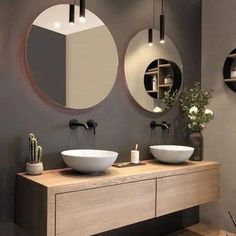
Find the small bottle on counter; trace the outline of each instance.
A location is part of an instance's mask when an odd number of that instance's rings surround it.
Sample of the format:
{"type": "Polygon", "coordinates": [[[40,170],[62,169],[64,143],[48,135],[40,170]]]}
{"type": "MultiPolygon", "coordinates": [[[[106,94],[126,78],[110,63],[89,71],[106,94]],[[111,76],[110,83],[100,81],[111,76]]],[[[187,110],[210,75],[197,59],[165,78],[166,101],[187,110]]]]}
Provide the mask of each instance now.
{"type": "Polygon", "coordinates": [[[136,144],[135,150],[131,150],[131,163],[134,164],[139,164],[139,155],[138,144],[136,144]]]}

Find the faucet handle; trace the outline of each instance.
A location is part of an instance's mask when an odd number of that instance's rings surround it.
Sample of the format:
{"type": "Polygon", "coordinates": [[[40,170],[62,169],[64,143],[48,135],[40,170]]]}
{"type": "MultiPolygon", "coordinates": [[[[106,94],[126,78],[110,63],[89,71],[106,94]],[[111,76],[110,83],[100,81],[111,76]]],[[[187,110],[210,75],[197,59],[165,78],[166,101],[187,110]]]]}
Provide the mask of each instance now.
{"type": "Polygon", "coordinates": [[[77,119],[72,119],[71,121],[70,119],[69,125],[70,129],[74,130],[78,128],[78,123],[79,123],[77,119]]]}
{"type": "Polygon", "coordinates": [[[154,130],[155,129],[157,125],[156,121],[152,120],[154,121],[151,121],[150,126],[151,130],[154,130]]]}
{"type": "Polygon", "coordinates": [[[98,123],[93,120],[88,120],[90,121],[86,121],[88,122],[86,123],[88,127],[88,129],[93,129],[94,132],[93,132],[95,136],[96,132],[96,128],[98,125],[98,123]]]}

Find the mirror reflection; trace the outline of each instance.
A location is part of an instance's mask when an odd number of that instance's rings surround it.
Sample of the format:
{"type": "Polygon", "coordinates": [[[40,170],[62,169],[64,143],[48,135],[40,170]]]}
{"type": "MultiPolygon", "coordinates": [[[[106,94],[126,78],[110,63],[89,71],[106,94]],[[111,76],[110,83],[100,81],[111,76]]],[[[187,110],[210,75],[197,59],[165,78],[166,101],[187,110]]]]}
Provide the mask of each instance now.
{"type": "Polygon", "coordinates": [[[148,95],[152,98],[156,100],[156,107],[154,108],[154,112],[158,112],[165,111],[171,108],[175,100],[175,98],[181,86],[181,72],[178,66],[174,62],[163,59],[157,59],[150,64],[145,72],[144,79],[144,86],[148,95]]]}
{"type": "Polygon", "coordinates": [[[82,22],[79,19],[79,6],[75,6],[74,13],[74,24],[71,20],[70,4],[61,4],[49,8],[37,17],[32,26],[29,32],[27,43],[27,57],[29,68],[31,72],[33,80],[33,85],[37,87],[37,91],[44,95],[49,99],[59,104],[69,108],[80,109],[89,108],[96,105],[105,99],[110,92],[114,84],[117,75],[118,57],[116,46],[112,36],[105,24],[93,13],[86,9],[86,21],[82,22]]]}
{"type": "Polygon", "coordinates": [[[135,101],[145,109],[152,112],[159,113],[169,110],[174,104],[178,96],[182,86],[182,64],[180,56],[177,49],[171,40],[166,36],[165,44],[161,44],[158,39],[159,32],[154,29],[154,42],[151,47],[147,42],[148,30],[145,30],[138,33],[131,41],[126,52],[125,67],[126,81],[130,92],[135,101]]]}

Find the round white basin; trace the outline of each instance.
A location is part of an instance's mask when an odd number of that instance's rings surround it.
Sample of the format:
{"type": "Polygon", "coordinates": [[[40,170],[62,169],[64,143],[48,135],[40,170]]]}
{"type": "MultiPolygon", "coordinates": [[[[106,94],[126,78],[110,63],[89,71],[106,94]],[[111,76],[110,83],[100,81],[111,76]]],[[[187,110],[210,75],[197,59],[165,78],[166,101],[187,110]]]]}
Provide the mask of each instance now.
{"type": "Polygon", "coordinates": [[[102,172],[106,170],[111,166],[113,165],[117,158],[118,154],[117,152],[100,150],[99,150],[78,149],[80,150],[69,150],[61,152],[64,162],[71,168],[79,172],[84,173],[91,173],[102,172]]]}
{"type": "Polygon", "coordinates": [[[180,163],[185,161],[189,159],[192,155],[194,151],[194,148],[186,146],[170,145],[157,145],[155,146],[150,146],[150,150],[153,156],[157,159],[162,162],[169,163],[180,163]]]}

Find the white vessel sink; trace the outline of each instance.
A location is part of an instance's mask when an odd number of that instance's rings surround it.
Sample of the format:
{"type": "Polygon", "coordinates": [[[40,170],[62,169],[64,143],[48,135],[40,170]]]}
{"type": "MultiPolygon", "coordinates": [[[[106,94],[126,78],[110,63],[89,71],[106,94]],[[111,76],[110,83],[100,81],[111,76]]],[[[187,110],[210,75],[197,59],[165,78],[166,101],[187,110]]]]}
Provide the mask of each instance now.
{"type": "Polygon", "coordinates": [[[69,150],[61,152],[64,162],[71,168],[79,172],[84,173],[91,173],[102,172],[106,170],[116,161],[118,154],[117,152],[98,150],[94,150],[80,149],[78,150],[69,150]]]}
{"type": "Polygon", "coordinates": [[[157,145],[155,146],[150,146],[150,150],[153,156],[157,159],[162,162],[169,163],[180,163],[185,161],[189,159],[192,155],[194,151],[194,148],[185,146],[171,145],[157,145]]]}

